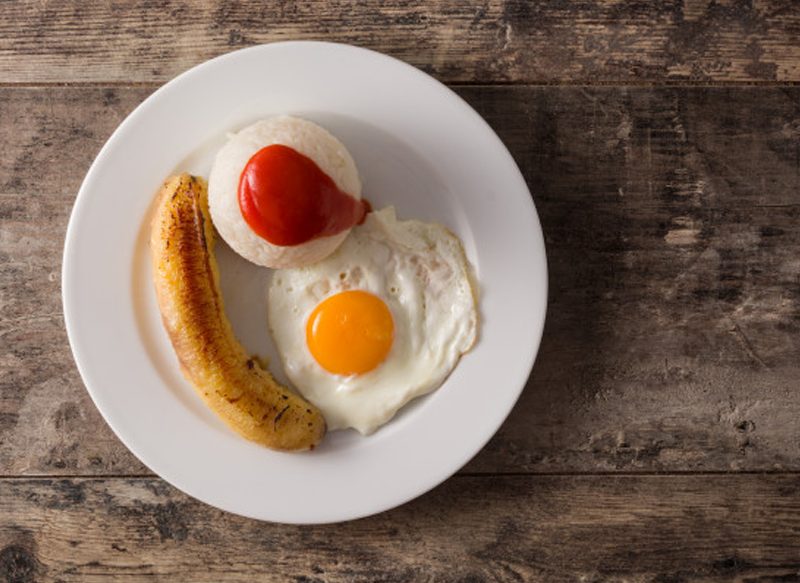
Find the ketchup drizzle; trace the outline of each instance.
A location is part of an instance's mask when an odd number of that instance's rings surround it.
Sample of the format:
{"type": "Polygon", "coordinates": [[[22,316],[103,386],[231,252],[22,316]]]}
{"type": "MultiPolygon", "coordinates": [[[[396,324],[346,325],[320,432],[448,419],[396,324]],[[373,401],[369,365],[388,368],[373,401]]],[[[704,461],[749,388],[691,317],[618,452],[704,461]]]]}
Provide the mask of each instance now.
{"type": "Polygon", "coordinates": [[[308,157],[285,145],[276,144],[262,148],[249,159],[241,175],[238,190],[238,198],[240,209],[245,220],[255,233],[274,245],[289,246],[298,245],[317,238],[334,235],[361,223],[370,209],[368,202],[359,200],[338,188],[333,180],[308,157]]]}

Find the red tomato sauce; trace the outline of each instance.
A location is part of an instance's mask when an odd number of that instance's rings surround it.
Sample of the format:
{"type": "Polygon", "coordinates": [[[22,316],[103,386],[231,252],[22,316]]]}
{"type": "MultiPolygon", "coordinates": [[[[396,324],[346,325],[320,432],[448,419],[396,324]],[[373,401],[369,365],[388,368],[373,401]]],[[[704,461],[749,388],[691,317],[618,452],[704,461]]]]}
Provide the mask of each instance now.
{"type": "Polygon", "coordinates": [[[255,233],[274,245],[289,246],[298,245],[317,238],[334,235],[361,223],[370,209],[368,202],[359,200],[338,188],[334,181],[309,158],[290,147],[276,144],[264,147],[251,157],[241,175],[238,190],[239,207],[245,220],[255,233]]]}

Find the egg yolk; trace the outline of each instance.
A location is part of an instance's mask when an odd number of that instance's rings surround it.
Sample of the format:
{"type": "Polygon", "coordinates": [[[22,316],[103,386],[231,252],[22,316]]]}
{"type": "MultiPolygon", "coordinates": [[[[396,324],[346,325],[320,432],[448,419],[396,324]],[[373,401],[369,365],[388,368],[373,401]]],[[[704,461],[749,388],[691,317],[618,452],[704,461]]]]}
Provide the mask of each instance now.
{"type": "Polygon", "coordinates": [[[352,290],[339,293],[329,297],[316,306],[309,317],[306,328],[306,339],[310,352],[321,367],[334,374],[349,375],[366,373],[380,365],[391,349],[394,333],[394,324],[390,310],[380,298],[368,292],[357,290],[352,290]]]}

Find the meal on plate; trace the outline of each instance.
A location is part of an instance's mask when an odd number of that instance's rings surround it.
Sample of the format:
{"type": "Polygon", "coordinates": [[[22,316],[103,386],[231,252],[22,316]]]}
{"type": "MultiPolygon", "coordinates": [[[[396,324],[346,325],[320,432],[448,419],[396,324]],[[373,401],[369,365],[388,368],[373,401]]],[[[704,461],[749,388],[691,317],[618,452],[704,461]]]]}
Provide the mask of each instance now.
{"type": "Polygon", "coordinates": [[[404,404],[439,387],[476,340],[478,323],[476,286],[460,240],[443,226],[414,220],[397,220],[393,206],[374,211],[361,196],[361,183],[355,162],[343,144],[320,126],[297,117],[281,116],[257,122],[232,136],[218,153],[208,180],[183,174],[164,183],[152,224],[151,241],[155,285],[162,318],[184,374],[209,407],[240,435],[274,449],[302,450],[315,448],[327,430],[354,428],[366,436],[391,419],[404,404]],[[269,323],[264,326],[272,335],[286,374],[300,395],[278,383],[256,357],[249,355],[235,337],[224,310],[213,246],[216,233],[236,252],[257,265],[274,270],[267,294],[269,323]]]}

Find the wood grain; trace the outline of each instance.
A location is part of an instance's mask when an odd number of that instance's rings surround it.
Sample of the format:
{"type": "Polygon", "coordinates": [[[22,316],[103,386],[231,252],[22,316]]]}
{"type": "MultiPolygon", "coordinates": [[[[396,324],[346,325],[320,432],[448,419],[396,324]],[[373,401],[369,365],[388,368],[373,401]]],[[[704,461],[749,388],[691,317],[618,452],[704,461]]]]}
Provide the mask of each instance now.
{"type": "Polygon", "coordinates": [[[618,583],[800,582],[800,576],[800,136],[800,4],[791,0],[539,1],[520,0],[344,2],[340,0],[252,3],[230,0],[106,2],[0,0],[0,519],[0,583],[125,581],[459,582],[504,581],[618,583]],[[500,431],[463,471],[426,495],[387,513],[337,526],[297,526],[263,524],[222,512],[192,499],[155,477],[117,440],[87,396],[69,352],[59,296],[61,254],[68,216],[81,180],[103,143],[125,115],[162,83],[201,61],[247,46],[297,38],[353,43],[404,59],[450,84],[486,118],[509,147],[531,188],[546,236],[550,275],[549,316],[537,364],[520,401],[500,431]]]}
{"type": "MultiPolygon", "coordinates": [[[[800,88],[678,88],[646,89],[600,88],[462,87],[458,91],[482,113],[508,145],[531,186],[547,239],[551,288],[547,329],[533,375],[519,403],[499,433],[466,469],[474,473],[521,472],[800,470],[800,442],[796,439],[800,405],[800,220],[800,88]]],[[[115,126],[153,88],[0,88],[0,248],[0,475],[142,474],[147,471],[115,439],[91,403],[72,364],[61,317],[59,270],[64,231],[74,195],[90,162],[115,126]]]]}
{"type": "Polygon", "coordinates": [[[60,292],[60,261],[71,197],[40,195],[0,195],[0,474],[95,472],[141,472],[146,471],[116,438],[97,412],[83,386],[71,356],[63,320],[60,292]]]}
{"type": "Polygon", "coordinates": [[[554,84],[669,83],[767,83],[800,81],[800,9],[792,0],[668,0],[661,2],[529,2],[525,0],[485,0],[474,3],[445,0],[432,2],[395,0],[379,3],[332,1],[245,3],[234,0],[210,1],[152,0],[137,2],[3,1],[0,25],[0,83],[150,82],[166,80],[204,60],[242,47],[283,40],[312,39],[351,43],[385,52],[431,72],[443,81],[460,83],[517,82],[554,84]]]}
{"type": "Polygon", "coordinates": [[[605,469],[717,469],[798,467],[796,431],[800,313],[800,268],[794,248],[800,243],[800,107],[796,90],[727,89],[663,90],[513,88],[465,96],[487,117],[511,149],[534,194],[546,236],[550,274],[550,305],[545,336],[531,383],[503,430],[470,468],[489,469],[499,456],[505,466],[551,471],[605,469]]]}
{"type": "Polygon", "coordinates": [[[434,491],[396,510],[350,523],[324,526],[268,525],[221,512],[185,496],[156,479],[36,479],[0,480],[0,580],[20,582],[53,581],[90,583],[110,580],[250,581],[257,580],[311,582],[437,581],[452,582],[492,581],[699,582],[725,581],[776,582],[797,581],[800,568],[800,508],[797,503],[800,480],[797,476],[709,476],[583,477],[456,477],[434,491]]]}

